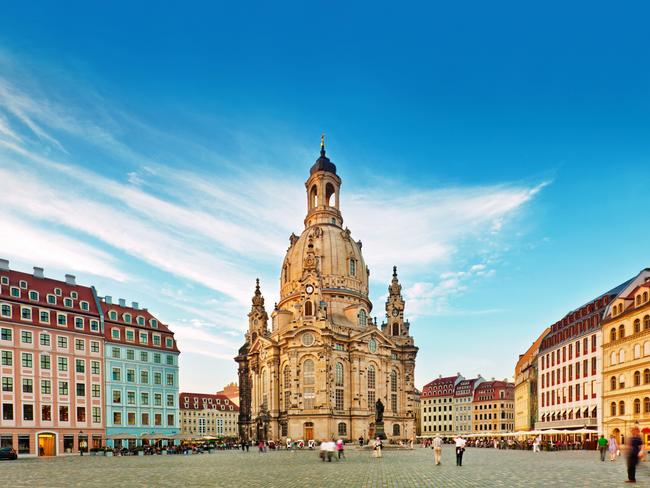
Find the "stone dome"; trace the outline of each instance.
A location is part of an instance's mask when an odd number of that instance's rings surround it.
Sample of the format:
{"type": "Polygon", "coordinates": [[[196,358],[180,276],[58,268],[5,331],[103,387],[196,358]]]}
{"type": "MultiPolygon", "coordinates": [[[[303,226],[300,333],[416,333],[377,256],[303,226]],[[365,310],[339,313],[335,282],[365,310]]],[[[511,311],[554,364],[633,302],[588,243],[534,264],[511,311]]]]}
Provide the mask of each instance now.
{"type": "Polygon", "coordinates": [[[292,236],[292,244],[286,254],[283,264],[281,280],[281,301],[300,290],[305,272],[305,267],[310,268],[313,264],[319,272],[322,280],[322,293],[326,295],[343,293],[357,296],[365,301],[368,301],[368,274],[361,250],[361,243],[353,240],[349,231],[333,224],[315,224],[305,229],[300,237],[292,236]],[[311,264],[312,255],[316,262],[311,264]]]}

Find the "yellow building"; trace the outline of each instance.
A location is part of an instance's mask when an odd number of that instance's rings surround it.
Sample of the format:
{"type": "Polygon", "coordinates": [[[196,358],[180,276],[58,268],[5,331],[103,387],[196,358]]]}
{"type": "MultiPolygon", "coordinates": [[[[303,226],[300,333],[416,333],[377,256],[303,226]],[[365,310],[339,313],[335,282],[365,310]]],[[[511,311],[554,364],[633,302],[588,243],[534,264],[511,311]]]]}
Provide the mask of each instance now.
{"type": "Polygon", "coordinates": [[[515,376],[514,399],[515,415],[514,430],[519,431],[530,430],[534,429],[538,414],[537,393],[538,372],[537,363],[539,348],[542,340],[549,332],[551,328],[547,328],[530,347],[525,353],[520,356],[515,369],[515,376]]]}
{"type": "Polygon", "coordinates": [[[476,434],[485,434],[486,436],[496,434],[510,432],[514,431],[514,384],[506,381],[496,381],[492,380],[483,382],[476,387],[472,404],[472,432],[476,434]]]}
{"type": "Polygon", "coordinates": [[[239,407],[225,395],[192,393],[182,392],[179,396],[181,434],[199,438],[206,436],[234,438],[238,436],[238,423],[239,407]]]}
{"type": "Polygon", "coordinates": [[[364,261],[361,242],[352,238],[350,230],[343,226],[343,217],[339,208],[341,180],[322,145],[320,156],[312,167],[306,183],[307,213],[301,235],[292,234],[280,274],[280,298],[271,314],[271,328],[259,284],[253,297],[245,343],[235,359],[239,364],[240,412],[241,436],[247,439],[330,439],[335,436],[346,439],[371,438],[376,434],[375,415],[376,407],[383,408],[383,426],[387,437],[395,439],[414,438],[416,409],[414,379],[415,358],[418,350],[409,332],[410,323],[404,317],[404,303],[395,267],[385,308],[386,322],[379,326],[370,317],[373,305],[368,295],[369,270],[364,261]]]}
{"type": "Polygon", "coordinates": [[[617,437],[620,442],[628,436],[632,427],[637,426],[641,429],[646,448],[650,448],[650,269],[644,269],[609,306],[605,313],[605,320],[603,324],[603,403],[605,434],[617,437]]]}

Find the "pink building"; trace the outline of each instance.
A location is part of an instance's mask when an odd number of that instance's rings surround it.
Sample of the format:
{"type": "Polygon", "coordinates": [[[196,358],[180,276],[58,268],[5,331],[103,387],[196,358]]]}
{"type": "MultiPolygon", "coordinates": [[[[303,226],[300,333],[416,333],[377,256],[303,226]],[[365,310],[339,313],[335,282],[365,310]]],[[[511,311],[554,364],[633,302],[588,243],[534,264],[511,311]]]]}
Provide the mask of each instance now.
{"type": "Polygon", "coordinates": [[[0,446],[14,446],[20,454],[46,456],[76,452],[103,445],[104,431],[104,390],[103,355],[104,343],[97,298],[93,288],[76,285],[74,276],[66,275],[65,281],[44,278],[43,269],[35,267],[33,275],[10,270],[8,261],[0,259],[0,374],[2,385],[0,393],[0,446]]]}

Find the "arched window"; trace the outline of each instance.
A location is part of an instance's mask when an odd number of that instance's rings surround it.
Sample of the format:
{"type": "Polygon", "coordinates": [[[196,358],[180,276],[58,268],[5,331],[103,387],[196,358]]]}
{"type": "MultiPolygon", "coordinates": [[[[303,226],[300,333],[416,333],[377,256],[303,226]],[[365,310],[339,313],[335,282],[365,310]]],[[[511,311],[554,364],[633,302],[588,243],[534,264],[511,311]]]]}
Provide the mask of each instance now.
{"type": "Polygon", "coordinates": [[[614,351],[611,353],[610,360],[610,365],[616,365],[617,363],[617,355],[616,351],[614,351]]]}
{"type": "Polygon", "coordinates": [[[616,341],[616,337],[617,333],[616,334],[616,329],[617,328],[613,327],[610,332],[610,340],[611,342],[616,341]]]}
{"type": "Polygon", "coordinates": [[[619,327],[619,331],[618,336],[619,334],[619,339],[621,339],[625,337],[625,325],[623,324],[622,323],[619,327]]]}
{"type": "Polygon", "coordinates": [[[315,392],[314,388],[315,380],[315,373],[314,362],[310,359],[306,359],[303,364],[303,391],[304,409],[313,409],[314,407],[315,392]]]}
{"type": "Polygon", "coordinates": [[[639,386],[641,383],[641,375],[639,371],[635,371],[634,374],[634,386],[639,386]]]}
{"type": "Polygon", "coordinates": [[[262,405],[264,410],[268,410],[268,373],[267,369],[263,369],[262,371],[262,375],[261,379],[262,383],[262,405]]]}
{"type": "Polygon", "coordinates": [[[358,314],[358,320],[359,326],[364,327],[367,325],[367,318],[366,311],[363,309],[361,309],[358,314]]]}
{"type": "Polygon", "coordinates": [[[634,327],[634,333],[639,333],[641,329],[641,324],[640,319],[636,319],[634,322],[633,329],[634,327]]]}
{"type": "Polygon", "coordinates": [[[641,412],[641,402],[638,398],[634,400],[633,405],[633,413],[636,414],[640,414],[641,412]]]}
{"type": "Polygon", "coordinates": [[[647,315],[643,317],[644,330],[649,329],[650,329],[650,315],[647,315]]]}
{"type": "Polygon", "coordinates": [[[398,401],[397,392],[398,378],[397,371],[393,370],[390,375],[391,402],[391,412],[397,412],[398,408],[398,401]]]}
{"type": "Polygon", "coordinates": [[[344,368],[342,363],[337,362],[335,368],[335,406],[336,410],[344,410],[344,368]]]}
{"type": "Polygon", "coordinates": [[[334,186],[330,183],[327,183],[325,197],[327,206],[334,207],[335,205],[335,190],[334,186]]]}
{"type": "Polygon", "coordinates": [[[645,397],[644,400],[644,413],[650,413],[650,397],[645,397]]]}
{"type": "Polygon", "coordinates": [[[625,350],[620,348],[618,356],[619,360],[619,363],[621,363],[625,362],[625,350]]]}
{"type": "Polygon", "coordinates": [[[650,369],[647,369],[647,367],[644,371],[644,384],[650,384],[650,369]]]}
{"type": "Polygon", "coordinates": [[[648,293],[646,290],[643,294],[643,302],[647,302],[648,300],[648,293]]]}
{"type": "Polygon", "coordinates": [[[615,402],[611,402],[610,407],[610,415],[612,416],[616,416],[616,404],[615,402]]]}
{"type": "Polygon", "coordinates": [[[625,402],[621,400],[619,403],[618,407],[619,409],[619,415],[625,415],[625,402]]]}
{"type": "Polygon", "coordinates": [[[314,209],[318,206],[317,195],[317,186],[315,185],[311,187],[310,194],[310,201],[309,199],[310,205],[310,209],[314,209]]]}
{"type": "Polygon", "coordinates": [[[308,301],[305,302],[304,309],[304,313],[306,317],[312,316],[313,314],[313,307],[312,302],[308,300],[308,301]]]}
{"type": "Polygon", "coordinates": [[[641,348],[640,344],[635,344],[633,348],[633,358],[636,359],[640,358],[641,356],[641,348]]]}
{"type": "Polygon", "coordinates": [[[285,365],[283,372],[284,401],[284,409],[287,410],[290,408],[291,394],[291,382],[290,378],[291,374],[289,365],[285,365]]]}
{"type": "Polygon", "coordinates": [[[615,376],[612,376],[610,380],[610,389],[612,390],[616,390],[617,382],[617,380],[615,376]]]}
{"type": "Polygon", "coordinates": [[[341,436],[346,436],[347,434],[347,425],[345,422],[342,422],[338,423],[338,435],[341,436]]]}
{"type": "Polygon", "coordinates": [[[357,276],[356,275],[356,268],[357,263],[355,259],[354,258],[350,258],[349,261],[349,275],[353,277],[357,276]]]}
{"type": "Polygon", "coordinates": [[[643,352],[644,356],[649,355],[650,355],[650,341],[645,341],[644,344],[643,352]]]}
{"type": "Polygon", "coordinates": [[[367,370],[368,394],[368,408],[374,411],[375,407],[376,397],[376,390],[375,392],[376,384],[376,371],[374,365],[369,365],[367,370]]]}
{"type": "Polygon", "coordinates": [[[622,373],[619,377],[619,387],[620,389],[624,389],[625,387],[625,377],[622,373]]]}
{"type": "Polygon", "coordinates": [[[399,436],[400,434],[400,425],[398,424],[393,424],[393,436],[399,436]]]}
{"type": "Polygon", "coordinates": [[[398,323],[394,323],[392,326],[392,335],[395,336],[400,336],[399,325],[398,323]]]}

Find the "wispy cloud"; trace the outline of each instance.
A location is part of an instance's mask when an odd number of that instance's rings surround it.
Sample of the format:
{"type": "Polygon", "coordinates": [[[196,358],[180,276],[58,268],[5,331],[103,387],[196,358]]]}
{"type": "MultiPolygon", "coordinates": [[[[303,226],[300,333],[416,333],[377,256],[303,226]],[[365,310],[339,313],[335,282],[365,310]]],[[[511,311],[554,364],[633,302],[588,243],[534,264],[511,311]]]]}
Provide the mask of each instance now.
{"type": "MultiPolygon", "coordinates": [[[[303,175],[292,175],[257,162],[256,147],[247,139],[244,159],[214,152],[191,140],[183,141],[114,108],[100,97],[92,95],[84,108],[76,106],[73,97],[64,101],[41,90],[27,92],[0,75],[0,178],[2,182],[0,224],[10,237],[1,240],[0,255],[90,273],[128,284],[136,294],[138,289],[156,290],[167,303],[166,313],[177,317],[171,322],[184,352],[230,361],[240,340],[255,276],[261,276],[268,305],[277,299],[277,275],[290,233],[300,231],[305,205],[303,175]],[[173,139],[174,145],[155,151],[124,142],[130,129],[158,140],[173,139]],[[78,151],[76,143],[92,147],[97,166],[84,161],[88,151],[78,151]],[[192,158],[209,159],[213,165],[191,165],[192,158]],[[116,160],[121,162],[118,172],[110,164],[116,160]],[[147,272],[155,269],[155,279],[147,272]]],[[[450,304],[473,280],[488,279],[497,271],[493,261],[485,257],[499,252],[498,243],[507,238],[508,220],[518,215],[546,184],[507,183],[502,185],[424,189],[419,182],[396,184],[390,193],[360,186],[345,189],[343,213],[355,239],[363,240],[365,260],[372,270],[373,286],[384,286],[393,264],[399,264],[406,295],[409,314],[420,316],[454,312],[450,304]]],[[[294,156],[306,152],[301,147],[292,149],[294,156]]]]}

